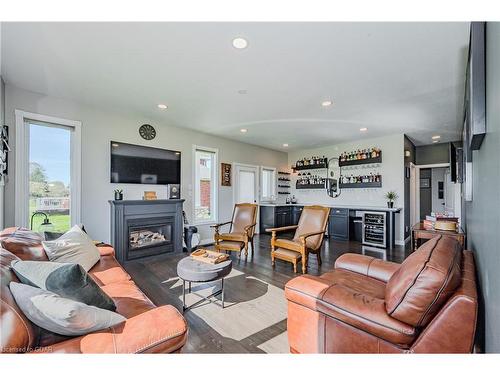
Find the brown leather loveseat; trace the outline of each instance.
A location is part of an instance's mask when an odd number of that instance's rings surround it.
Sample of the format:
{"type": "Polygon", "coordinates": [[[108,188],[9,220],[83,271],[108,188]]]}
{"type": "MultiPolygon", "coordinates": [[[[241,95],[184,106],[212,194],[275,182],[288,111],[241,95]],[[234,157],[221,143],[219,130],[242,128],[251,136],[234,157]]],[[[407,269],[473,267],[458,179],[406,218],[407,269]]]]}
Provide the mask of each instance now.
{"type": "Polygon", "coordinates": [[[162,353],[179,352],[186,342],[187,334],[187,325],[182,315],[172,306],[156,307],[140,290],[114,257],[114,249],[109,246],[98,247],[101,254],[100,261],[88,272],[102,289],[106,293],[113,299],[117,308],[116,312],[126,317],[127,321],[108,329],[77,337],[68,337],[55,334],[36,326],[27,319],[17,305],[9,289],[10,281],[19,281],[9,267],[13,259],[48,261],[47,257],[41,244],[42,236],[29,230],[20,228],[9,228],[0,232],[0,291],[1,295],[0,318],[0,349],[2,353],[40,352],[45,353],[162,353]]]}
{"type": "Polygon", "coordinates": [[[477,316],[477,292],[473,256],[470,251],[463,251],[457,241],[451,238],[438,236],[428,241],[406,259],[401,265],[358,254],[345,254],[337,259],[334,270],[318,277],[306,275],[291,279],[284,288],[288,301],[288,334],[290,351],[296,353],[469,353],[473,348],[477,316]]]}

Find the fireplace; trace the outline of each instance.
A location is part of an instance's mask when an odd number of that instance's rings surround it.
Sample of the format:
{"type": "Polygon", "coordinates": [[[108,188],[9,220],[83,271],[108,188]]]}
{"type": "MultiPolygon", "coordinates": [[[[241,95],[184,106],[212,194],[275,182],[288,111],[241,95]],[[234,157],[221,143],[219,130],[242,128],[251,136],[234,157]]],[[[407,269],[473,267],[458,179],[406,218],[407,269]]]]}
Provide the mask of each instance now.
{"type": "Polygon", "coordinates": [[[110,201],[111,207],[111,225],[112,243],[115,248],[116,256],[120,263],[151,256],[174,252],[182,250],[182,232],[183,228],[182,209],[182,200],[171,200],[139,201],[110,201]]]}

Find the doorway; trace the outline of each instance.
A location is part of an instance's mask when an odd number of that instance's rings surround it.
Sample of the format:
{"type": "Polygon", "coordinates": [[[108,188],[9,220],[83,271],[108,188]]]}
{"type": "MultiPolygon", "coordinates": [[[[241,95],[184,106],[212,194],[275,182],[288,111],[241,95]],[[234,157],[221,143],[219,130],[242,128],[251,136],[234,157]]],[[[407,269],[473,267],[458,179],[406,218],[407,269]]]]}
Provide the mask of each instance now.
{"type": "Polygon", "coordinates": [[[461,215],[460,197],[461,193],[461,184],[452,182],[449,165],[447,162],[442,164],[422,165],[410,165],[410,212],[411,226],[423,220],[432,213],[446,213],[451,216],[458,217],[460,223],[461,215]]]}
{"type": "MultiPolygon", "coordinates": [[[[234,172],[233,179],[234,183],[233,198],[233,204],[242,203],[252,203],[259,204],[259,166],[250,165],[235,163],[233,163],[233,168],[234,172]]],[[[258,233],[259,223],[259,213],[257,217],[256,233],[258,233]]]]}

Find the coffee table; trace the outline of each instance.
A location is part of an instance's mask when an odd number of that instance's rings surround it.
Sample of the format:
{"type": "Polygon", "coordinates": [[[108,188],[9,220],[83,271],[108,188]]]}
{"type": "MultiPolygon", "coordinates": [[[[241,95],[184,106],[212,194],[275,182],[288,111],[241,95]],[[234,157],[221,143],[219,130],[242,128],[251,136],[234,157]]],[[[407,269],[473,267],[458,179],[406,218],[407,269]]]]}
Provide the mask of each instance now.
{"type": "Polygon", "coordinates": [[[232,262],[230,259],[217,264],[210,264],[198,261],[189,256],[180,260],[177,265],[177,273],[179,277],[183,282],[183,312],[184,312],[196,306],[202,302],[218,295],[222,294],[221,302],[224,309],[224,278],[232,271],[232,262]],[[221,280],[221,289],[193,304],[187,307],[185,301],[186,291],[186,282],[190,283],[188,292],[191,293],[191,283],[202,283],[211,282],[217,280],[221,280]]]}

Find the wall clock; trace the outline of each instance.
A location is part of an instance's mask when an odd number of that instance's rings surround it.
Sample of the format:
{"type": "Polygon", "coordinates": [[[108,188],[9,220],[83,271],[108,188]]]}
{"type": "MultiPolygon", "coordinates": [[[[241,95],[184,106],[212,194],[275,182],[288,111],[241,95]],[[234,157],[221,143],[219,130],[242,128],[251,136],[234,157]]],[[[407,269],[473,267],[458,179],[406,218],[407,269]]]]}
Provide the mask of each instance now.
{"type": "Polygon", "coordinates": [[[152,125],[148,124],[143,124],[139,129],[139,133],[142,138],[146,140],[150,140],[154,139],[156,135],[156,131],[152,125]]]}

